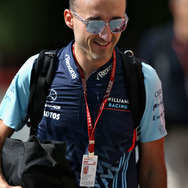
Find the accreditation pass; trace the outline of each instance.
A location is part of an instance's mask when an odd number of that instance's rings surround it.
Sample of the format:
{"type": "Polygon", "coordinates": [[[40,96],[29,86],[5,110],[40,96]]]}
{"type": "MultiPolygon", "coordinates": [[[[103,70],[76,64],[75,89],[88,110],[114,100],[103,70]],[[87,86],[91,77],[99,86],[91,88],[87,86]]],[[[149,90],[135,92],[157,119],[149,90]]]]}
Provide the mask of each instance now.
{"type": "Polygon", "coordinates": [[[98,157],[99,156],[95,155],[92,157],[88,157],[88,155],[83,155],[82,165],[81,172],[80,182],[80,186],[87,187],[94,187],[95,183],[95,181],[97,166],[98,157]]]}

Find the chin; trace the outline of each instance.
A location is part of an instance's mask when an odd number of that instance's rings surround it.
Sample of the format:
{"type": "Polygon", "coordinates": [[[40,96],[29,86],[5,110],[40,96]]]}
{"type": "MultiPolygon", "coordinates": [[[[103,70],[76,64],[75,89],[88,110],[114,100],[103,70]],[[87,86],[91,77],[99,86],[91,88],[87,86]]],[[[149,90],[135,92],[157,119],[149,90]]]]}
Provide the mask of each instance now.
{"type": "Polygon", "coordinates": [[[97,53],[95,52],[91,53],[91,57],[95,60],[101,61],[105,61],[106,59],[106,62],[109,61],[112,56],[113,50],[108,50],[108,52],[102,51],[101,51],[97,53]]]}
{"type": "Polygon", "coordinates": [[[96,55],[91,57],[93,57],[93,60],[100,62],[106,63],[110,60],[111,56],[100,56],[96,55]]]}

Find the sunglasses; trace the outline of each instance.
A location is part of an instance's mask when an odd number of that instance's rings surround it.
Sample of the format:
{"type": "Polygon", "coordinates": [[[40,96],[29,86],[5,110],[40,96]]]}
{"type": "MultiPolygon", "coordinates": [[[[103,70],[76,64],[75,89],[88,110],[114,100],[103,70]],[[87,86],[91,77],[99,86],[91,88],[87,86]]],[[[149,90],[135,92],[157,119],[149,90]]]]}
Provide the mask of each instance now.
{"type": "Polygon", "coordinates": [[[110,27],[111,32],[114,33],[118,33],[122,32],[126,29],[128,21],[128,17],[126,13],[125,14],[125,18],[111,20],[110,22],[105,22],[102,20],[86,20],[84,19],[75,12],[72,11],[73,15],[79,20],[86,25],[86,28],[89,33],[96,34],[100,34],[104,29],[106,25],[109,25],[110,27]]]}

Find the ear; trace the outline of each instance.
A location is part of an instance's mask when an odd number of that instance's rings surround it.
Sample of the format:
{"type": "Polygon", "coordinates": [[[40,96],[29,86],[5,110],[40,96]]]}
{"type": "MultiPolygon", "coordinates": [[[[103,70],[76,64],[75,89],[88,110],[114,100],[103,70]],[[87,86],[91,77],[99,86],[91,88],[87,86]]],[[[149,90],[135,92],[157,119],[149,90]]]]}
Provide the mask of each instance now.
{"type": "Polygon", "coordinates": [[[68,9],[67,8],[64,12],[64,20],[66,24],[69,28],[73,29],[73,16],[70,10],[68,9]]]}

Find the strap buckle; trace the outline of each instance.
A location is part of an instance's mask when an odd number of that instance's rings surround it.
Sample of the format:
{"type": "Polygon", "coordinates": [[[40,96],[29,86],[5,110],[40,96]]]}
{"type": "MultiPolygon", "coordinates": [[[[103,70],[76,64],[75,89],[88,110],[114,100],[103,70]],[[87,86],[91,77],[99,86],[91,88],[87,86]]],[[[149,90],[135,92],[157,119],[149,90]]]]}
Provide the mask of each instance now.
{"type": "Polygon", "coordinates": [[[130,57],[133,57],[134,55],[133,51],[129,50],[127,50],[123,53],[130,57]]]}

